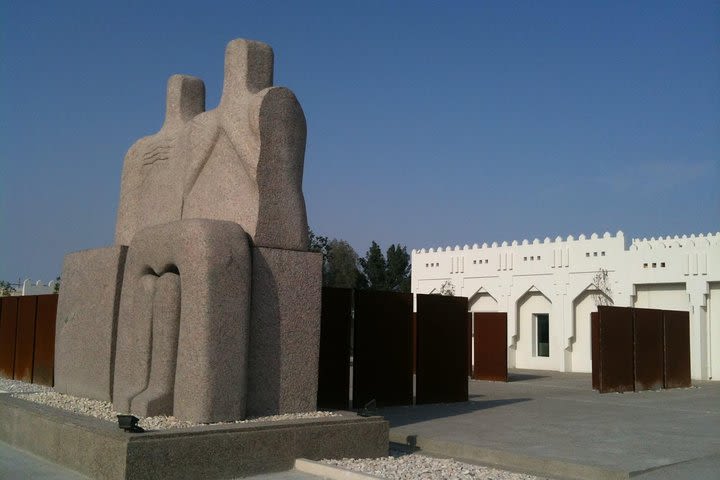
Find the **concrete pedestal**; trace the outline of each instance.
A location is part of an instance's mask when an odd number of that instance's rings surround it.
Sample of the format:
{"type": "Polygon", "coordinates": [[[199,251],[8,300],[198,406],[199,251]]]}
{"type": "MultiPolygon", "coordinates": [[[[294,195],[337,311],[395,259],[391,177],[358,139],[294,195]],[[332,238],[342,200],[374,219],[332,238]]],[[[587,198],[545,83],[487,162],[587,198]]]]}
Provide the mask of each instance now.
{"type": "Polygon", "coordinates": [[[58,301],[55,349],[55,388],[58,392],[110,402],[112,396],[113,368],[115,353],[115,338],[124,267],[127,251],[127,246],[113,246],[105,248],[87,250],[65,255],[62,275],[62,286],[58,301]]]}
{"type": "Polygon", "coordinates": [[[258,416],[311,411],[316,410],[319,354],[322,262],[322,254],[260,247],[252,248],[253,267],[248,380],[247,416],[258,416]]]}

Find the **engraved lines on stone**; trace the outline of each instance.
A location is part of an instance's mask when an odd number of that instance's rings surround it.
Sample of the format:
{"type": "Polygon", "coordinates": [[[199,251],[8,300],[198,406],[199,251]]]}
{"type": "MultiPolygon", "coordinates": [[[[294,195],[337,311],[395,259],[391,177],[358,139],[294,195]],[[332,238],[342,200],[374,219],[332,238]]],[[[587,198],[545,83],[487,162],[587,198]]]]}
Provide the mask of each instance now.
{"type": "Polygon", "coordinates": [[[147,151],[142,154],[142,163],[143,167],[155,164],[155,163],[169,161],[171,151],[174,145],[174,140],[170,139],[162,143],[151,144],[147,151]]]}

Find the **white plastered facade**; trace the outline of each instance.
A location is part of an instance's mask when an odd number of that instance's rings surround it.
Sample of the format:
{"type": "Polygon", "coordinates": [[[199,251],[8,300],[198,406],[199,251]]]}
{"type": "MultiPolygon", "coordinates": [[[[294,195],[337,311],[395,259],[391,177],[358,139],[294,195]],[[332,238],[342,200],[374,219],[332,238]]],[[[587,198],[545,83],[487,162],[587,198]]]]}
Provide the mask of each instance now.
{"type": "Polygon", "coordinates": [[[508,363],[509,367],[574,372],[591,372],[590,313],[596,311],[603,295],[614,305],[689,311],[690,318],[691,356],[691,376],[695,379],[720,380],[720,233],[631,240],[628,248],[623,233],[596,235],[515,242],[412,250],[412,292],[416,294],[438,293],[450,281],[455,295],[468,297],[470,311],[508,312],[508,363]],[[537,315],[549,314],[549,356],[538,356],[537,315]],[[606,280],[599,291],[596,276],[603,270],[607,272],[606,280]]]}

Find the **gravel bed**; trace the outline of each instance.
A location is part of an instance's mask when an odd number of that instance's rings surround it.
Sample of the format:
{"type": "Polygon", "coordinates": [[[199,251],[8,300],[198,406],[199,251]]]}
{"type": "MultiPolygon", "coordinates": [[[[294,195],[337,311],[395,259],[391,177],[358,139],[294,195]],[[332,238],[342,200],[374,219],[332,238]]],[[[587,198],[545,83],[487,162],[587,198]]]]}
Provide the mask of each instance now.
{"type": "MultiPolygon", "coordinates": [[[[114,411],[111,403],[107,402],[76,397],[55,392],[51,388],[12,380],[0,379],[0,391],[9,392],[15,397],[53,407],[115,423],[119,412],[114,411]]],[[[309,418],[318,418],[339,416],[335,413],[326,411],[278,415],[252,418],[233,422],[221,422],[210,424],[195,423],[181,420],[171,416],[141,417],[138,425],[147,430],[161,430],[175,428],[185,428],[203,425],[236,424],[309,418]]]]}
{"type": "MultiPolygon", "coordinates": [[[[531,475],[515,473],[472,464],[463,463],[453,459],[439,459],[420,454],[391,449],[390,456],[377,459],[362,459],[322,460],[323,463],[365,473],[390,480],[419,480],[441,479],[472,480],[488,479],[498,480],[538,480],[542,478],[531,475]]],[[[7,392],[19,398],[116,423],[116,414],[111,403],[75,397],[55,392],[49,387],[0,378],[0,392],[7,392]]],[[[147,430],[159,430],[175,428],[183,428],[201,425],[166,416],[140,418],[139,426],[147,430]]],[[[234,422],[225,422],[225,424],[284,420],[302,418],[319,418],[339,415],[332,412],[320,411],[297,414],[289,414],[255,418],[234,422]]]]}
{"type": "Polygon", "coordinates": [[[357,459],[347,458],[339,460],[321,460],[322,463],[368,474],[389,480],[436,480],[446,479],[459,480],[542,480],[542,477],[500,470],[494,468],[460,462],[453,459],[442,459],[430,457],[417,453],[408,453],[403,451],[390,449],[390,456],[376,459],[357,459]]]}
{"type": "Polygon", "coordinates": [[[18,381],[12,380],[7,379],[0,377],[0,392],[18,393],[22,393],[41,392],[50,391],[53,390],[49,387],[40,385],[30,384],[18,381]]]}

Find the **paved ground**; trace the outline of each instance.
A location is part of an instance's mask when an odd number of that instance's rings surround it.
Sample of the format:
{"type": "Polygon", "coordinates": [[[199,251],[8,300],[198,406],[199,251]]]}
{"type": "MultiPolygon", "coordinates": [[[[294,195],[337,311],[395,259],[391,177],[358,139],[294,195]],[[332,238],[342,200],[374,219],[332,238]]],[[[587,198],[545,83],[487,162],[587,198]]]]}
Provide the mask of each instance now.
{"type": "Polygon", "coordinates": [[[16,449],[3,442],[0,442],[0,477],[4,480],[24,480],[28,479],[47,480],[86,480],[88,477],[83,476],[76,472],[21,450],[16,449]]]}
{"type": "MultiPolygon", "coordinates": [[[[16,449],[0,441],[0,479],[5,480],[88,480],[88,478],[74,471],[53,463],[24,451],[16,449]]],[[[249,480],[318,480],[319,477],[302,472],[291,470],[291,471],[266,474],[250,477],[245,477],[249,480]]]]}
{"type": "MultiPolygon", "coordinates": [[[[391,422],[391,440],[402,443],[413,442],[426,452],[495,465],[508,469],[564,478],[636,478],[640,480],[699,479],[720,480],[720,382],[694,382],[694,388],[650,392],[600,395],[590,389],[590,374],[564,374],[551,372],[513,371],[509,383],[470,381],[470,402],[449,404],[386,408],[378,411],[391,422]]],[[[0,442],[0,479],[82,480],[86,477],[0,442]]],[[[301,472],[291,471],[254,477],[258,480],[299,480],[317,478],[301,472]]]]}
{"type": "Polygon", "coordinates": [[[466,403],[385,408],[378,411],[391,422],[391,441],[415,443],[425,451],[497,465],[507,468],[560,477],[581,478],[624,478],[639,475],[642,480],[658,480],[668,478],[720,479],[720,382],[694,382],[695,388],[632,393],[601,395],[591,390],[591,375],[513,370],[509,383],[470,381],[470,401],[466,403]]]}

